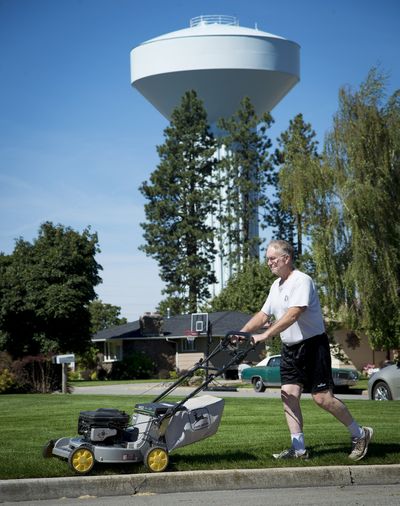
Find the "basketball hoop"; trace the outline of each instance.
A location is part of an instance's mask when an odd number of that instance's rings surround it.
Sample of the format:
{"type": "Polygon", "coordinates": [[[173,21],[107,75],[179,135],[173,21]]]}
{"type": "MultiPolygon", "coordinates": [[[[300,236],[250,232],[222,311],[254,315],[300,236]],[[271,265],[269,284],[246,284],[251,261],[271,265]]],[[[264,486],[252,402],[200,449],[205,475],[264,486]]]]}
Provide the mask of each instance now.
{"type": "Polygon", "coordinates": [[[186,330],[185,332],[186,340],[191,343],[193,343],[195,340],[197,336],[198,338],[199,333],[195,331],[190,330],[186,330]]]}

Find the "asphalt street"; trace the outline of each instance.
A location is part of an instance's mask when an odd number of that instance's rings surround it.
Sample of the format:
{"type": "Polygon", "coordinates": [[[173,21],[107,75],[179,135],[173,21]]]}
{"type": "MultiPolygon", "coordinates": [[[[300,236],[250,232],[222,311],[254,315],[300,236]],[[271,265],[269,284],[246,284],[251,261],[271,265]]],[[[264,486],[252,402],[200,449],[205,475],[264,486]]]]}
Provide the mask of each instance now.
{"type": "Polygon", "coordinates": [[[68,506],[72,505],[97,506],[109,506],[111,502],[113,506],[161,506],[174,506],[179,505],[202,506],[206,504],[216,504],[220,506],[249,506],[264,506],[269,504],[277,506],[293,506],[294,504],[312,506],[364,506],[398,506],[400,502],[400,489],[398,485],[364,485],[356,487],[352,486],[335,487],[289,488],[208,491],[181,493],[179,492],[164,494],[147,493],[123,496],[104,497],[90,496],[82,496],[76,499],[62,498],[64,499],[22,502],[5,502],[4,506],[26,505],[33,506],[68,506]]]}
{"type": "MultiPolygon", "coordinates": [[[[135,396],[148,395],[156,397],[165,391],[171,383],[159,381],[161,383],[134,383],[94,386],[84,386],[74,388],[72,394],[105,395],[130,395],[135,396]]],[[[264,393],[257,393],[251,388],[237,388],[238,381],[217,381],[210,385],[211,389],[208,393],[221,397],[234,397],[261,398],[265,397],[276,398],[280,398],[280,388],[268,388],[264,393]],[[237,390],[235,391],[227,391],[222,388],[227,387],[237,390]]],[[[353,393],[340,393],[334,394],[343,400],[348,399],[367,399],[367,391],[357,390],[353,393]]],[[[179,387],[174,390],[173,395],[185,397],[193,391],[194,387],[179,387]]],[[[303,394],[303,398],[309,398],[311,394],[303,394]]]]}
{"type": "MultiPolygon", "coordinates": [[[[0,501],[17,502],[26,501],[31,505],[38,501],[57,499],[60,505],[65,498],[76,499],[75,504],[79,504],[81,499],[108,497],[109,503],[113,502],[112,497],[127,496],[137,498],[163,494],[161,498],[163,503],[164,494],[192,494],[200,492],[213,492],[253,490],[265,490],[299,488],[329,487],[334,487],[338,491],[348,487],[355,491],[362,486],[384,486],[391,487],[395,485],[399,491],[400,477],[400,465],[383,465],[379,466],[354,465],[346,466],[311,467],[238,470],[172,472],[141,474],[96,476],[83,476],[42,479],[8,480],[0,481],[0,501]]],[[[379,501],[372,503],[381,506],[386,503],[379,501]]],[[[329,496],[337,504],[335,495],[329,496]]],[[[371,504],[360,501],[354,504],[371,504]]],[[[239,504],[231,499],[229,504],[239,504]]],[[[389,502],[386,504],[398,504],[398,502],[389,502]]],[[[319,504],[325,504],[322,498],[319,504]]]]}

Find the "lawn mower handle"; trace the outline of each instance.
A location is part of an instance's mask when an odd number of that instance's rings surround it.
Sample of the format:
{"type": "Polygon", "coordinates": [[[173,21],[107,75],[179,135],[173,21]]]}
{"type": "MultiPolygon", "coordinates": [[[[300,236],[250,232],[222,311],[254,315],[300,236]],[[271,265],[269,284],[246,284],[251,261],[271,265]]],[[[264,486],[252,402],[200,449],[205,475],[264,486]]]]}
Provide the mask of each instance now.
{"type": "Polygon", "coordinates": [[[239,345],[237,344],[242,343],[249,346],[255,346],[254,338],[253,338],[252,334],[248,333],[249,332],[234,331],[230,331],[225,335],[224,340],[224,344],[239,345]],[[235,339],[239,337],[243,339],[235,339]]]}

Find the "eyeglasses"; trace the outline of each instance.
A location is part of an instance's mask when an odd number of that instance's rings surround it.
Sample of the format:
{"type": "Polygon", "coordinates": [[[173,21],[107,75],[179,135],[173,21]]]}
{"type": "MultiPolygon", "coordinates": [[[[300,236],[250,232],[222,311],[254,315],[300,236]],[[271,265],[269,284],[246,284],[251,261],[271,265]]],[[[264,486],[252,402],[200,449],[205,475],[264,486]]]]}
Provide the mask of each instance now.
{"type": "Polygon", "coordinates": [[[289,256],[286,254],[282,254],[276,257],[266,257],[267,262],[272,262],[276,261],[280,258],[284,257],[285,256],[289,256]]]}

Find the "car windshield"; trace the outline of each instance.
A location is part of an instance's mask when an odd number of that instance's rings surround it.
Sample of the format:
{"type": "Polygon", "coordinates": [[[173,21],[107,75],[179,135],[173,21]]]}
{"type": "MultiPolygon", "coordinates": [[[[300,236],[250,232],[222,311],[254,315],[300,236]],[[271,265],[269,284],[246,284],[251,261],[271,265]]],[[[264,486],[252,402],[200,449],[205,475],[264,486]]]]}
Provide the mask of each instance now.
{"type": "Polygon", "coordinates": [[[267,357],[262,360],[258,363],[255,365],[258,367],[264,367],[268,365],[268,367],[280,367],[280,361],[281,357],[279,356],[274,356],[272,357],[267,357]]]}

